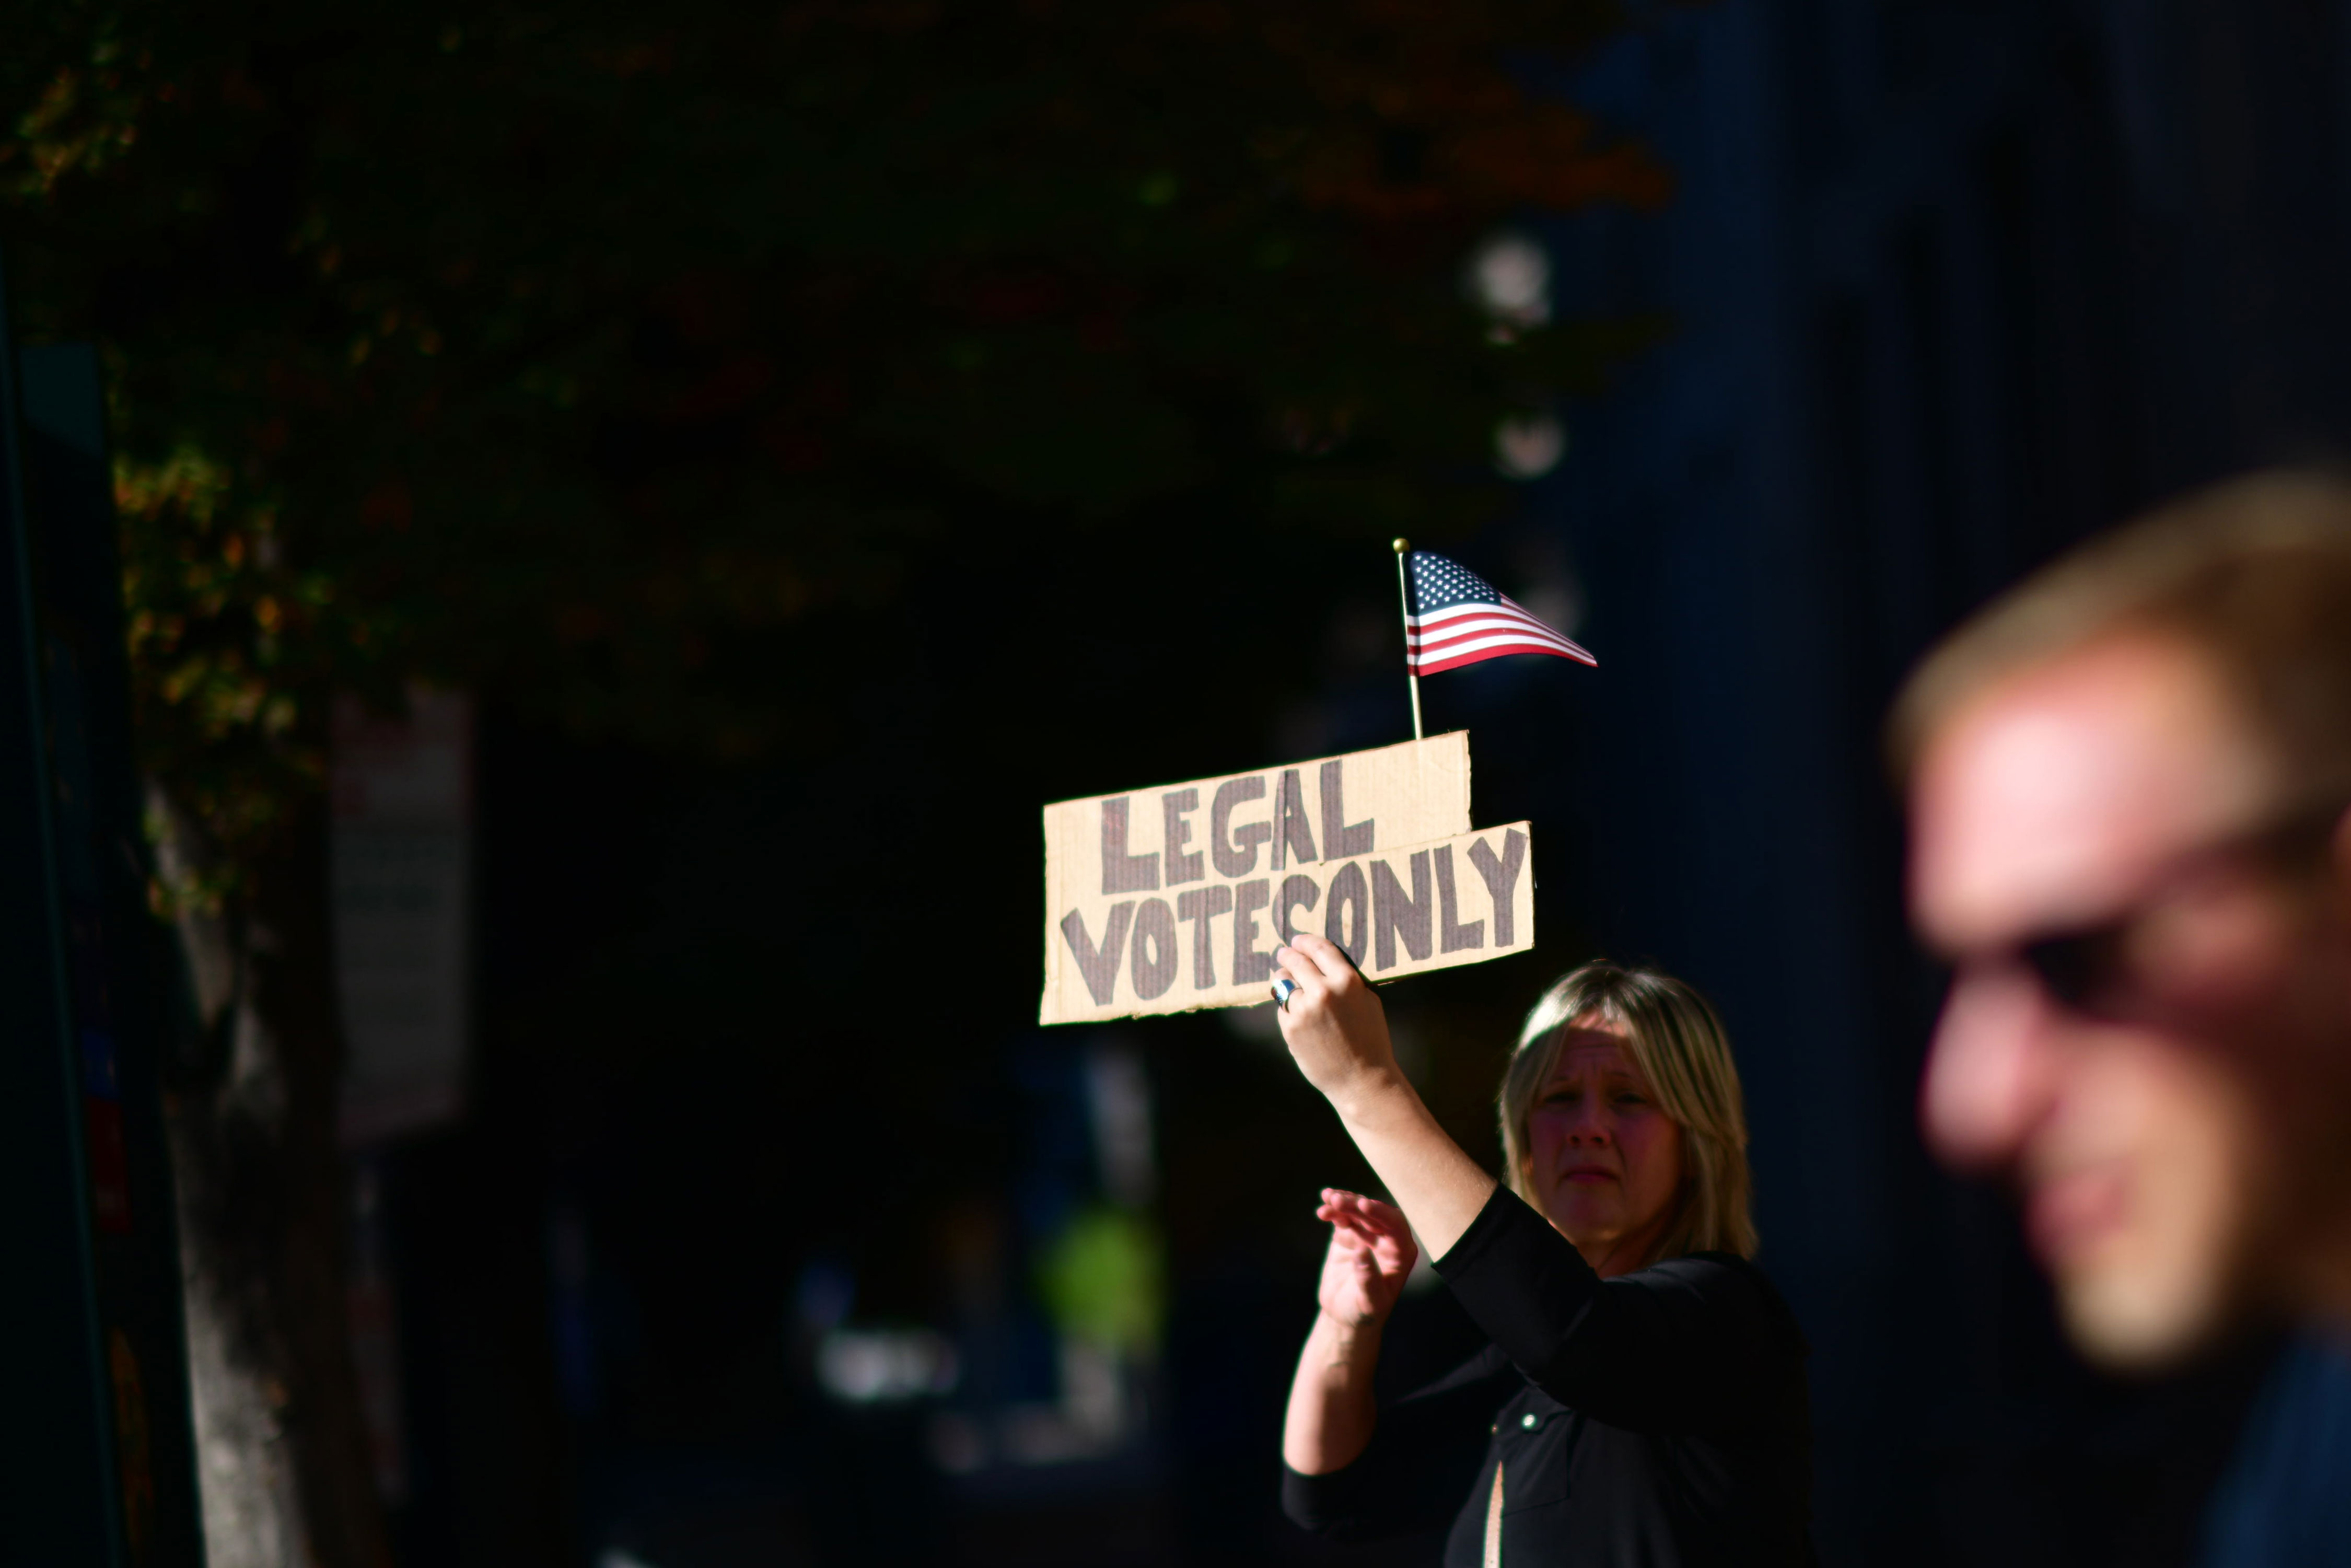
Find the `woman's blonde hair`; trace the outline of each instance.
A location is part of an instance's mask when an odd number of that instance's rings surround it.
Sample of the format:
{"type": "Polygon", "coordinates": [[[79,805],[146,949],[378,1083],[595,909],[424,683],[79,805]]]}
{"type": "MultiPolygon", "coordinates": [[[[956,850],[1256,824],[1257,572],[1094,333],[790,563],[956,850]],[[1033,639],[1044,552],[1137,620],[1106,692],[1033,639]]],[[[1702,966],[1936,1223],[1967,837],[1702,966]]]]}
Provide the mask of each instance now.
{"type": "Polygon", "coordinates": [[[1534,1104],[1554,1070],[1565,1032],[1572,1025],[1599,1019],[1622,1027],[1630,1056],[1649,1083],[1660,1109],[1682,1129],[1684,1166],[1676,1212],[1647,1264],[1698,1251],[1719,1250],[1751,1258],[1759,1246],[1751,1215],[1751,1182],[1742,1092],[1724,1030],[1712,1006],[1694,988],[1657,970],[1594,960],[1556,981],[1530,1011],[1497,1098],[1508,1181],[1512,1190],[1541,1212],[1544,1207],[1531,1188],[1529,1121],[1534,1104]]]}

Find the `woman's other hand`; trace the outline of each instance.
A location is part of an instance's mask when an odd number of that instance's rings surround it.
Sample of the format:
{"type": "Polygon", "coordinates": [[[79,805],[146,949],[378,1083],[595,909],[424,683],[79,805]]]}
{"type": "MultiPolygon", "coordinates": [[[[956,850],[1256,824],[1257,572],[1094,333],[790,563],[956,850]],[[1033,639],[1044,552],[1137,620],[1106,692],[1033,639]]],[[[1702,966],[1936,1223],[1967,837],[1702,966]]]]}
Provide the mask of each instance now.
{"type": "Polygon", "coordinates": [[[1324,937],[1301,933],[1274,953],[1277,977],[1287,975],[1298,987],[1279,1011],[1280,1027],[1290,1053],[1307,1080],[1344,1113],[1343,1098],[1353,1089],[1395,1077],[1395,1061],[1381,1002],[1342,949],[1324,937]]]}
{"type": "Polygon", "coordinates": [[[1332,1225],[1332,1231],[1319,1285],[1318,1300],[1322,1314],[1345,1329],[1376,1328],[1385,1322],[1416,1261],[1419,1251],[1401,1210],[1381,1200],[1338,1189],[1323,1189],[1316,1218],[1332,1225]]]}
{"type": "Polygon", "coordinates": [[[1284,1423],[1284,1461],[1303,1475],[1327,1474],[1353,1462],[1367,1447],[1376,1424],[1374,1376],[1384,1326],[1417,1258],[1417,1246],[1401,1210],[1384,1202],[1336,1189],[1323,1189],[1316,1218],[1332,1224],[1332,1232],[1318,1290],[1319,1312],[1301,1351],[1284,1423]]]}

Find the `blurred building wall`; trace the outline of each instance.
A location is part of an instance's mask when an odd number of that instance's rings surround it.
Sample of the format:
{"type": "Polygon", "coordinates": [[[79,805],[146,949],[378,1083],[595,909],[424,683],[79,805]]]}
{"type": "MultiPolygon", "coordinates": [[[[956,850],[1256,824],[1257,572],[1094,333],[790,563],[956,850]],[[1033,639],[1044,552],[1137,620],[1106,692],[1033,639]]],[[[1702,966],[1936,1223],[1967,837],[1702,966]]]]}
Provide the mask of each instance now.
{"type": "Polygon", "coordinates": [[[1831,1561],[1910,1561],[1922,1538],[1954,1539],[1949,1491],[2021,1376],[2005,1329],[2032,1289],[1995,1204],[1942,1183],[1918,1149],[1910,1111],[1936,990],[1901,925],[1898,820],[1876,756],[1883,708],[1908,663],[1960,614],[2069,542],[2154,500],[2255,461],[2327,455],[2350,426],[2344,278],[2351,193],[2351,5],[2274,1],[1722,0],[1674,8],[1557,85],[1660,147],[1682,182],[1664,216],[1585,214],[1545,231],[1565,308],[1665,312],[1672,335],[1603,400],[1573,412],[1570,455],[1531,500],[1569,544],[1593,610],[1582,632],[1605,663],[1576,717],[1593,737],[1548,821],[1575,824],[1574,898],[1605,949],[1663,961],[1707,987],[1729,1017],[1751,1093],[1766,1262],[1794,1300],[1814,1343],[1823,1546],[1831,1561]]]}

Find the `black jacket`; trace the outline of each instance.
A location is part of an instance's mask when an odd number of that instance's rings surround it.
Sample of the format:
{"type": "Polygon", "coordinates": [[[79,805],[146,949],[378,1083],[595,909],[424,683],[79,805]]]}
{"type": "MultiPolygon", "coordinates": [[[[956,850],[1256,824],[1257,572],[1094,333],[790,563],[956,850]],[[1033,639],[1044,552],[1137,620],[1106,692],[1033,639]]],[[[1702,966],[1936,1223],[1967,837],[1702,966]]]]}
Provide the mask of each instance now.
{"type": "Polygon", "coordinates": [[[1382,1410],[1372,1444],[1351,1466],[1321,1477],[1284,1470],[1284,1508],[1298,1524],[1346,1541],[1432,1530],[1453,1519],[1443,1560],[1447,1568],[1479,1568],[1496,1462],[1504,1468],[1502,1560],[1507,1568],[1809,1563],[1810,1422],[1801,1335],[1786,1305],[1755,1265],[1728,1253],[1697,1253],[1603,1282],[1567,1240],[1507,1189],[1499,1189],[1436,1269],[1493,1344],[1441,1380],[1382,1410]]]}

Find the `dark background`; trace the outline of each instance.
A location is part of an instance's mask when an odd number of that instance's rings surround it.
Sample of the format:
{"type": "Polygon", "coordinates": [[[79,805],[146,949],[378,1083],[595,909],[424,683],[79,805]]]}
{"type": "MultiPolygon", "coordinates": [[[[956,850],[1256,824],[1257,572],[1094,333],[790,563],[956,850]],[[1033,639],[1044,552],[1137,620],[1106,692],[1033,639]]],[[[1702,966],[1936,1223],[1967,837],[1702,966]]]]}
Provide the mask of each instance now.
{"type": "MultiPolygon", "coordinates": [[[[1426,1036],[1433,1097],[1473,1149],[1492,1156],[1484,1108],[1517,1010],[1584,952],[1658,960],[1710,991],[1729,1019],[1751,1102],[1765,1259],[1813,1336],[1823,1552],[1830,1562],[2147,1561],[2184,1547],[2183,1502],[2234,1373],[2176,1391],[2101,1388],[2066,1362],[1999,1204],[1931,1171],[1910,1113],[1934,984],[1908,946],[1898,906],[1898,827],[1876,756],[1878,719],[1898,674],[1938,629],[2068,541],[2168,494],[2255,461],[2324,454],[2345,428],[2346,13],[2316,5],[1730,3],[1662,14],[1561,85],[1653,141],[1683,182],[1663,215],[1601,214],[1544,225],[1558,295],[1589,308],[1670,313],[1673,335],[1572,419],[1568,459],[1458,557],[1512,591],[1573,581],[1600,671],[1521,659],[1425,682],[1430,727],[1471,730],[1479,821],[1536,821],[1542,956],[1399,985],[1390,1005],[1426,1036]]],[[[484,1036],[479,1115],[464,1133],[393,1162],[413,1320],[422,1483],[404,1526],[422,1560],[505,1561],[618,1531],[657,1565],[768,1560],[762,1528],[849,1562],[935,1534],[981,1561],[1238,1561],[1311,1556],[1270,1514],[1278,1403],[1311,1303],[1313,1188],[1364,1180],[1361,1166],[1272,1050],[1209,1015],[1134,1024],[1155,1091],[1173,1312],[1147,1456],[991,1490],[914,1479],[915,1420],[827,1412],[790,1375],[794,1280],[811,1257],[843,1260],[875,1318],[945,1321],[936,1239],[954,1205],[994,1212],[1017,1257],[1019,1187],[1040,1158],[1038,1084],[1084,1040],[1033,1031],[1037,803],[1397,738],[1408,732],[1384,538],[1160,574],[1150,538],[1039,559],[1013,529],[955,538],[823,676],[855,690],[858,729],[787,764],[698,773],[493,722],[484,754],[484,1036]],[[564,1419],[549,1364],[545,1234],[559,1207],[583,1215],[616,1321],[594,1409],[564,1419]],[[1186,682],[1187,650],[1209,635],[1261,646],[1271,690],[1311,670],[1312,695],[1290,709],[1186,682]],[[910,1030],[955,1040],[945,1060],[896,1043],[910,1030]]]]}
{"type": "MultiPolygon", "coordinates": [[[[1319,1256],[1313,1191],[1368,1176],[1263,1030],[1220,1013],[1050,1032],[1035,1029],[1040,803],[1386,742],[1409,734],[1387,536],[1231,538],[1199,560],[1172,549],[1183,515],[1033,536],[1018,515],[973,509],[888,593],[834,610],[781,679],[824,688],[823,715],[751,761],[581,739],[526,704],[492,700],[480,747],[480,1026],[471,1113],[462,1126],[376,1156],[398,1286],[412,1485],[392,1522],[405,1563],[1127,1563],[1332,1561],[1274,1512],[1279,1410],[1319,1256]],[[1089,1061],[1137,1052],[1150,1083],[1166,1317],[1131,1437],[1105,1457],[943,1473],[935,1423],[1057,1398],[1056,1362],[1033,1271],[1054,1234],[1102,1189],[1085,1103],[1089,1061]],[[942,1331],[961,1352],[962,1383],[940,1399],[847,1405],[810,1375],[820,1333],[841,1323],[942,1331]],[[1201,682],[1209,643],[1264,672],[1263,687],[1201,682]]],[[[1664,323],[1662,339],[1565,410],[1567,456],[1447,552],[1531,604],[1585,607],[1570,629],[1603,663],[1504,660],[1425,682],[1430,729],[1471,731],[1478,821],[1534,821],[1541,952],[1397,985],[1387,998],[1431,1103],[1476,1154],[1493,1157],[1489,1100],[1518,1016],[1555,973],[1593,952],[1663,963],[1713,995],[1729,1019],[1750,1101],[1764,1255],[1813,1339],[1822,1555],[1832,1563],[2156,1562],[2180,1555],[2261,1347],[2166,1385],[2109,1386],[2069,1361],[1998,1196],[1947,1183],[1918,1146],[1912,1102],[1936,988],[1901,920],[1899,822],[1876,756],[1882,711],[1906,664],[1955,618],[2074,538],[2183,488],[2262,461],[2328,455],[2351,424],[2343,290],[2351,198],[2351,9],[2314,0],[1725,0],[1650,10],[1588,60],[1524,69],[1655,148],[1678,182],[1666,207],[1531,220],[1563,307],[1664,323]]],[[[1437,1368],[1465,1333],[1440,1291],[1412,1297],[1391,1359],[1437,1368]]]]}

